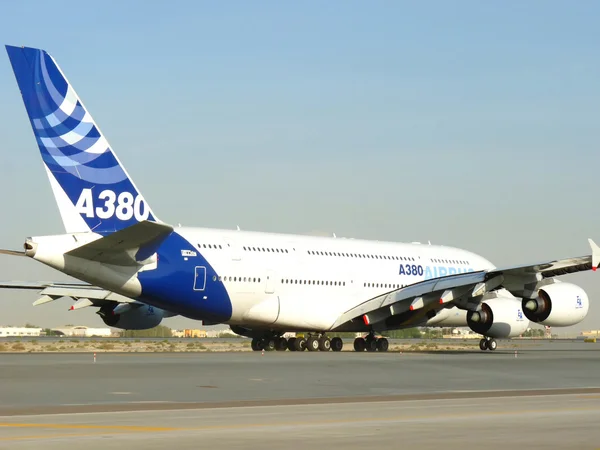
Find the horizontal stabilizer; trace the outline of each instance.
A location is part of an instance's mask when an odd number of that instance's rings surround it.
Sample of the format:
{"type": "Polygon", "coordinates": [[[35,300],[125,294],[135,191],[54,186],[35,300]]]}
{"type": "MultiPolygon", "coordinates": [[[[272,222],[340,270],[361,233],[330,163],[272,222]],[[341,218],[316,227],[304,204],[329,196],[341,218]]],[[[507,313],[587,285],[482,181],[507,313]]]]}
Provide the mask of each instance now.
{"type": "Polygon", "coordinates": [[[109,264],[122,265],[130,265],[142,262],[152,256],[164,240],[173,231],[173,227],[162,223],[143,221],[67,252],[66,255],[109,264]]]}

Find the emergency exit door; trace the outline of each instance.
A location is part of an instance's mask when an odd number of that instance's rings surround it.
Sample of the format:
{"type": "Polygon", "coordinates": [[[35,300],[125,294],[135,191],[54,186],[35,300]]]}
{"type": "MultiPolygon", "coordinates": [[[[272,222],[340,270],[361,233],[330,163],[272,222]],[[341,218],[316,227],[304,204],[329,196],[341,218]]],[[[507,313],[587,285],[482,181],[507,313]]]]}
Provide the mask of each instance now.
{"type": "Polygon", "coordinates": [[[196,266],[195,268],[195,272],[193,289],[196,291],[204,291],[206,286],[206,267],[204,266],[196,266]]]}

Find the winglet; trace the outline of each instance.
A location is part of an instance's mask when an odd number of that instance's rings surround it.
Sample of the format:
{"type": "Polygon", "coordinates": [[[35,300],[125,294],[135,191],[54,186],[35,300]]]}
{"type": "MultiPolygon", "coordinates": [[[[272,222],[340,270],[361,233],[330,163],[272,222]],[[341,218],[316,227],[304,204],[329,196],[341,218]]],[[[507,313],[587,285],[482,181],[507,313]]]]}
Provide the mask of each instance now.
{"type": "Polygon", "coordinates": [[[600,262],[600,248],[592,239],[588,238],[588,241],[591,247],[592,253],[592,271],[596,271],[600,262]]]}

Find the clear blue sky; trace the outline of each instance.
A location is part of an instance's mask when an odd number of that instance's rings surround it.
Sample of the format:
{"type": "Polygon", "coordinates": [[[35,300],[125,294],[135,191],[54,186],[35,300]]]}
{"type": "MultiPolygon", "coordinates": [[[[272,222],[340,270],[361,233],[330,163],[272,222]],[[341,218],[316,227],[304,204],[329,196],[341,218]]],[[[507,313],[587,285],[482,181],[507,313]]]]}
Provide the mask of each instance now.
{"type": "MultiPolygon", "coordinates": [[[[14,2],[4,5],[0,21],[0,41],[4,44],[36,46],[48,50],[57,60],[156,213],[165,221],[190,225],[298,233],[331,232],[344,236],[400,241],[428,241],[463,247],[482,254],[499,266],[588,253],[586,237],[600,238],[599,170],[600,118],[600,2],[522,1],[437,1],[415,2],[279,2],[121,1],[91,2],[14,2]]],[[[0,231],[0,247],[19,247],[25,236],[58,233],[63,230],[7,57],[4,52],[0,58],[0,206],[4,213],[0,231]]],[[[100,324],[91,310],[67,314],[68,302],[33,309],[34,294],[0,292],[3,324],[29,321],[51,326],[67,323],[100,324]]],[[[0,257],[1,279],[62,279],[56,273],[32,262],[0,257]]],[[[592,311],[580,328],[600,328],[600,278],[588,272],[569,278],[590,291],[592,311]]],[[[173,320],[168,325],[191,324],[173,320]]]]}

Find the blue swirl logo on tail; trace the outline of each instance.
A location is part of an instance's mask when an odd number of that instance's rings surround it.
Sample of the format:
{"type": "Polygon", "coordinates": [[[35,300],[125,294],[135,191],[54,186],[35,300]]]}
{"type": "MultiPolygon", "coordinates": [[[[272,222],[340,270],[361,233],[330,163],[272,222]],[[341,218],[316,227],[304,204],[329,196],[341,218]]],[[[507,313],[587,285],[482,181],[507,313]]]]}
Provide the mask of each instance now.
{"type": "Polygon", "coordinates": [[[32,126],[67,232],[88,231],[108,232],[117,230],[146,219],[155,220],[153,214],[105,139],[92,118],[52,57],[43,50],[29,48],[6,46],[7,50],[32,126]]]}

